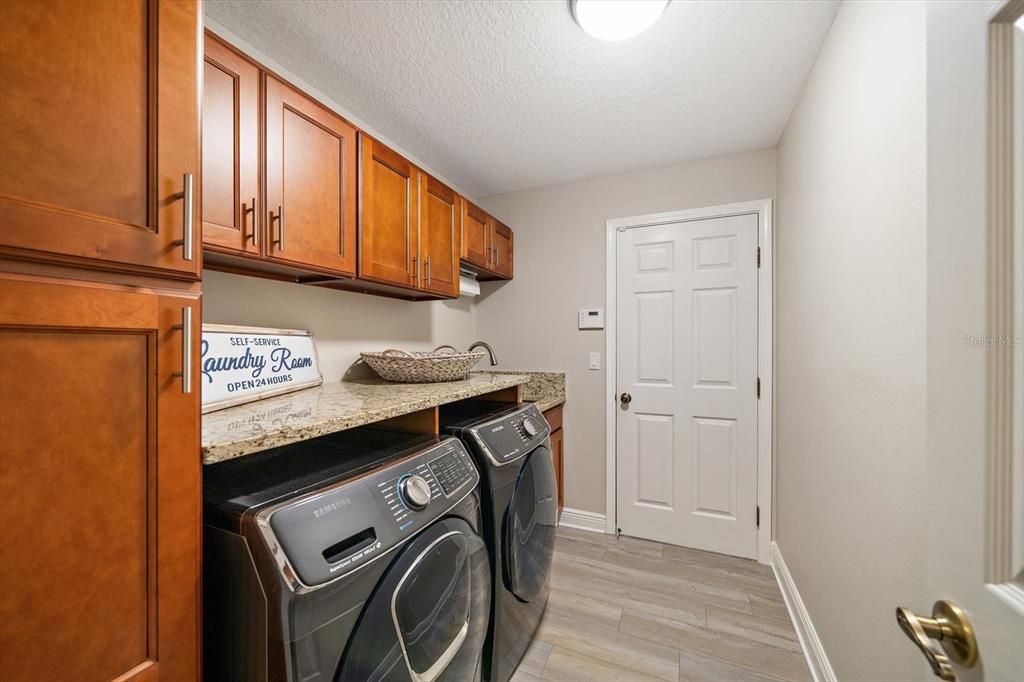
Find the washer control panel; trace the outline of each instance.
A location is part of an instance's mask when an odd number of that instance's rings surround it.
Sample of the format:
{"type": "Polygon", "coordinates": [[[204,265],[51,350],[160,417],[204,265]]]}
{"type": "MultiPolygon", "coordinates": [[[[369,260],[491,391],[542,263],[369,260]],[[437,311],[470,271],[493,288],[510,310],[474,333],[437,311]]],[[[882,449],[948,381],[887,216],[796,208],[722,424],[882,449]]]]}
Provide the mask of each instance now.
{"type": "Polygon", "coordinates": [[[315,586],[346,574],[388,551],[395,545],[446,513],[477,485],[480,475],[463,444],[457,439],[450,438],[357,479],[339,484],[261,512],[262,526],[272,532],[263,532],[270,545],[279,542],[287,559],[287,568],[293,568],[304,586],[315,586]]]}

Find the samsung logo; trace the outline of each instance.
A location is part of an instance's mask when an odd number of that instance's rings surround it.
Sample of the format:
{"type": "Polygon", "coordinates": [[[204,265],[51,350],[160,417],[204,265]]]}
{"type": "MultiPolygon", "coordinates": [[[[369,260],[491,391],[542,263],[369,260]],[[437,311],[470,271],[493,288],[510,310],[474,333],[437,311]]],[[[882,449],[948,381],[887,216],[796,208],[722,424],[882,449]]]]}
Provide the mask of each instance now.
{"type": "Polygon", "coordinates": [[[314,510],[313,513],[314,518],[319,518],[349,505],[351,501],[348,497],[323,505],[314,510]]]}

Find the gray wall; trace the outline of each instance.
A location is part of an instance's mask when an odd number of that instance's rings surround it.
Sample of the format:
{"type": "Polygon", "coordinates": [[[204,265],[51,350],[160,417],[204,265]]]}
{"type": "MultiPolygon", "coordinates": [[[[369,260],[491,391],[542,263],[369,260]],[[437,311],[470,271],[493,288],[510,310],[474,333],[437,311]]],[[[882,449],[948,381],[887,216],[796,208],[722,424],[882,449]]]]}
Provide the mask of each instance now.
{"type": "MultiPolygon", "coordinates": [[[[462,349],[475,339],[475,303],[465,298],[453,301],[421,302],[402,301],[365,294],[340,291],[203,270],[203,321],[208,323],[306,329],[313,331],[325,381],[339,381],[359,358],[359,352],[398,348],[408,350],[428,350],[440,344],[450,344],[462,349]]],[[[353,369],[353,376],[373,375],[369,369],[362,365],[353,369]]]]}
{"type": "Polygon", "coordinates": [[[927,674],[920,655],[899,632],[892,617],[895,605],[922,603],[926,560],[926,209],[925,8],[922,3],[843,3],[778,147],[779,186],[776,276],[776,539],[839,679],[923,679],[927,674]]]}
{"type": "Polygon", "coordinates": [[[605,307],[605,222],[609,219],[775,197],[775,149],[770,149],[609,176],[486,198],[481,204],[515,229],[515,280],[504,284],[485,284],[477,315],[477,332],[494,344],[503,368],[566,371],[567,377],[565,491],[567,507],[600,513],[605,512],[605,384],[604,331],[578,331],[577,312],[580,307],[605,307]],[[602,371],[588,371],[588,352],[602,352],[602,371]]]}

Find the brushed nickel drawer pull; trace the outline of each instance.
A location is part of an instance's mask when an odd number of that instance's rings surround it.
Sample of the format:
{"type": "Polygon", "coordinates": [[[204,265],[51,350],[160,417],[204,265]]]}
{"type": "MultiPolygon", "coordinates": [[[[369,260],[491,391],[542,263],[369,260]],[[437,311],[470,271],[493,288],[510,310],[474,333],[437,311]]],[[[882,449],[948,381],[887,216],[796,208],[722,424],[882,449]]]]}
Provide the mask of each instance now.
{"type": "Polygon", "coordinates": [[[181,330],[183,334],[182,345],[182,370],[178,372],[174,372],[172,376],[180,376],[182,381],[182,392],[185,394],[192,394],[193,354],[193,345],[192,336],[193,322],[192,309],[189,305],[182,308],[182,324],[173,326],[174,330],[181,330]]]}
{"type": "Polygon", "coordinates": [[[183,208],[184,212],[183,233],[183,238],[180,243],[182,244],[184,253],[183,257],[185,261],[193,261],[194,237],[193,211],[194,207],[193,192],[193,174],[189,173],[185,173],[183,177],[183,208]]]}

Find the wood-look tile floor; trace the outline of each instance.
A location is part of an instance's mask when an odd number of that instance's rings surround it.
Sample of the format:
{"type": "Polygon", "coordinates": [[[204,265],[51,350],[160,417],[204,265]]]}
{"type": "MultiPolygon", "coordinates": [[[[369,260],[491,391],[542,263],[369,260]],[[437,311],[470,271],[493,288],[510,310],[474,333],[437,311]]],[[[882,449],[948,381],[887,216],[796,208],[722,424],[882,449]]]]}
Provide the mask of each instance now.
{"type": "Polygon", "coordinates": [[[552,577],[552,588],[547,611],[528,653],[514,676],[512,682],[611,681],[662,680],[666,682],[688,681],[811,680],[781,595],[770,568],[753,561],[625,537],[559,528],[552,577]]]}

